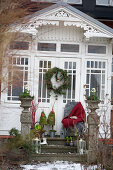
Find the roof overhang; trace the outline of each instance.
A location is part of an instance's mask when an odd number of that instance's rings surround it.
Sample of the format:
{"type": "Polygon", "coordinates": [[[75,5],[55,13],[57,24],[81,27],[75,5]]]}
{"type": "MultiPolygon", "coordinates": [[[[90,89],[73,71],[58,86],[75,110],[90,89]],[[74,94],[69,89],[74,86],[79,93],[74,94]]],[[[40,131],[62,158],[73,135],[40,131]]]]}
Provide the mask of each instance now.
{"type": "Polygon", "coordinates": [[[74,8],[66,3],[63,3],[61,2],[44,9],[37,12],[24,18],[22,23],[17,25],[16,24],[14,28],[13,26],[13,30],[21,32],[28,33],[36,35],[38,33],[38,29],[40,26],[49,25],[54,25],[59,26],[60,22],[63,22],[64,26],[72,26],[82,28],[84,31],[84,36],[88,39],[92,37],[98,37],[113,38],[113,29],[105,25],[91,17],[87,15],[79,10],[75,8],[74,8]]]}

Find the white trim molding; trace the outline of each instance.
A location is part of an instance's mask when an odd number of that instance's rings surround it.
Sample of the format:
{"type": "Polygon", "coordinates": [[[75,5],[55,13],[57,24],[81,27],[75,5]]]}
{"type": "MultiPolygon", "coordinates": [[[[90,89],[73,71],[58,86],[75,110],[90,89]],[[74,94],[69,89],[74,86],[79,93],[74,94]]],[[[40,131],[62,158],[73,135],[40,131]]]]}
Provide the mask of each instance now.
{"type": "Polygon", "coordinates": [[[38,29],[40,26],[51,25],[59,26],[60,22],[62,22],[64,26],[73,26],[83,28],[84,32],[84,36],[88,39],[92,37],[96,37],[111,38],[113,37],[113,34],[112,34],[107,30],[98,25],[97,25],[94,23],[85,18],[84,18],[79,15],[75,13],[73,13],[69,10],[68,10],[64,7],[60,7],[60,8],[49,11],[39,15],[40,16],[34,15],[36,16],[31,16],[26,22],[26,20],[21,24],[20,24],[14,28],[14,30],[22,32],[29,33],[36,35],[38,33],[38,29]]]}
{"type": "Polygon", "coordinates": [[[49,3],[47,2],[52,3],[58,3],[60,1],[71,4],[82,4],[82,0],[31,0],[31,2],[45,2],[49,3]]]}

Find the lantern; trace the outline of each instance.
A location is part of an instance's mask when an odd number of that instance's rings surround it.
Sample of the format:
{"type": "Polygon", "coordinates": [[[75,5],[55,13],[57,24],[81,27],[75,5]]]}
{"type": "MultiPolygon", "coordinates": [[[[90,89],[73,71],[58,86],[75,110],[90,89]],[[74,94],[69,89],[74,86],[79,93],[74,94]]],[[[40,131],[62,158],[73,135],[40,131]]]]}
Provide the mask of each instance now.
{"type": "Polygon", "coordinates": [[[34,140],[33,138],[33,144],[35,148],[35,152],[37,153],[41,153],[41,142],[39,138],[35,138],[34,140]]]}
{"type": "Polygon", "coordinates": [[[78,142],[77,147],[79,154],[81,154],[81,155],[85,153],[86,151],[86,141],[82,139],[81,138],[78,142]]]}

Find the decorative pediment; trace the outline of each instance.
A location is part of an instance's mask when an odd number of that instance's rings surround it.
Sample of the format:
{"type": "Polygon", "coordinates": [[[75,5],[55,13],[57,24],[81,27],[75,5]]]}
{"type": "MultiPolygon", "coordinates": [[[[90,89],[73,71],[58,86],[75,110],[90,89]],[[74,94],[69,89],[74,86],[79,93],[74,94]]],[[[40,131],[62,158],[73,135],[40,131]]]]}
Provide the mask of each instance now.
{"type": "Polygon", "coordinates": [[[62,8],[57,8],[53,10],[47,11],[46,9],[46,12],[39,15],[34,15],[29,18],[29,20],[25,21],[23,24],[18,26],[18,29],[21,29],[21,32],[28,32],[33,34],[37,34],[37,29],[38,31],[39,26],[52,25],[60,26],[59,25],[60,21],[61,22],[65,25],[63,26],[70,26],[82,28],[84,31],[84,35],[87,39],[91,37],[104,37],[111,38],[111,36],[106,30],[101,28],[102,27],[97,25],[90,19],[89,21],[90,16],[88,19],[80,14],[79,14],[68,9],[67,11],[66,7],[60,7],[62,8]]]}
{"type": "Polygon", "coordinates": [[[73,18],[73,16],[69,13],[63,9],[61,9],[47,16],[48,18],[53,19],[66,19],[73,18]]]}
{"type": "Polygon", "coordinates": [[[60,8],[62,9],[56,10],[56,11],[49,14],[45,16],[40,17],[43,19],[47,18],[45,19],[54,20],[59,20],[66,21],[64,20],[69,21],[80,21],[80,19],[76,16],[73,15],[63,8],[64,9],[60,8]]]}
{"type": "Polygon", "coordinates": [[[72,16],[64,10],[62,10],[64,9],[60,10],[57,12],[51,15],[51,17],[59,17],[57,18],[62,17],[68,18],[72,16]]]}

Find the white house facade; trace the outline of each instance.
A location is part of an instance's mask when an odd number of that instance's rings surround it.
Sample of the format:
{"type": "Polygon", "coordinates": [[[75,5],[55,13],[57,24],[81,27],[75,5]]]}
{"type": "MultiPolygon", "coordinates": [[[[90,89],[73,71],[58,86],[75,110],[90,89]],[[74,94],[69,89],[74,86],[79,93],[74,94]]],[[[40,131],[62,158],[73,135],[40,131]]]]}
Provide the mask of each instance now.
{"type": "MultiPolygon", "coordinates": [[[[21,129],[20,116],[22,110],[20,107],[20,102],[18,99],[19,94],[23,91],[26,84],[29,86],[31,93],[35,97],[35,101],[39,104],[36,115],[36,121],[39,121],[40,114],[43,109],[47,116],[52,109],[53,108],[55,112],[56,120],[55,126],[55,130],[57,130],[57,135],[59,135],[62,126],[61,122],[64,116],[64,108],[67,102],[76,101],[80,101],[85,109],[86,111],[85,92],[87,96],[90,94],[91,88],[95,88],[96,92],[102,102],[99,107],[107,109],[106,113],[108,121],[110,119],[110,115],[111,105],[110,101],[111,99],[111,80],[113,68],[112,69],[113,61],[113,30],[105,25],[87,15],[65,3],[60,2],[47,8],[37,12],[32,15],[25,17],[22,24],[16,26],[14,31],[19,31],[21,36],[15,41],[15,45],[10,47],[12,48],[9,50],[14,52],[12,63],[15,67],[18,67],[21,73],[21,81],[17,79],[18,83],[18,87],[15,88],[12,83],[1,95],[0,114],[0,135],[7,135],[9,130],[14,127],[19,129],[21,129]],[[65,95],[58,95],[57,100],[55,95],[52,91],[49,95],[44,79],[44,75],[47,70],[54,67],[57,67],[67,71],[70,78],[70,86],[67,90],[65,95]],[[22,45],[18,51],[16,45],[19,47],[21,43],[22,45]]],[[[9,77],[15,74],[14,73],[10,73],[9,77]]],[[[4,88],[4,84],[2,84],[2,88],[4,88]]],[[[99,114],[101,115],[101,111],[99,114]]]]}

